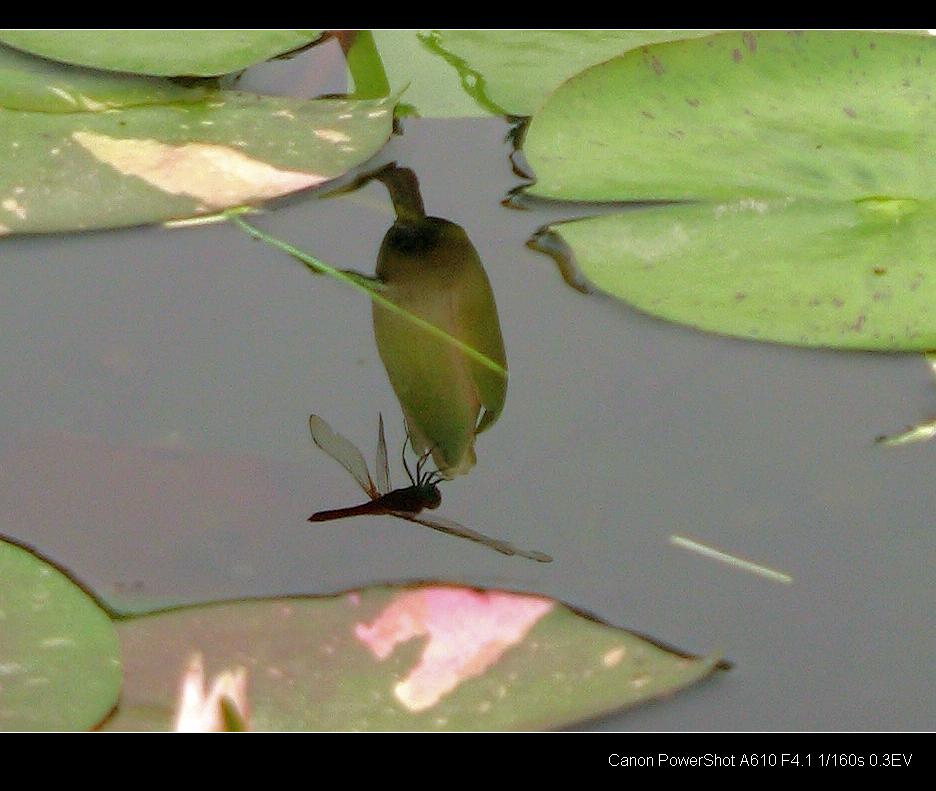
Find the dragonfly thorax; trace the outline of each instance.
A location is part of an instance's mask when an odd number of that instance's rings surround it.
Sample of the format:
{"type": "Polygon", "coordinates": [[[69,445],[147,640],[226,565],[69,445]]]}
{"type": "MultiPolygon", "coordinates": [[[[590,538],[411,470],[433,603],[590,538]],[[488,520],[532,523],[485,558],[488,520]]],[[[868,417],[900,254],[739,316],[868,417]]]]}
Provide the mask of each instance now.
{"type": "Polygon", "coordinates": [[[435,509],[441,504],[441,494],[436,484],[424,482],[407,487],[394,490],[377,498],[373,503],[378,510],[411,514],[417,514],[426,509],[435,509]]]}

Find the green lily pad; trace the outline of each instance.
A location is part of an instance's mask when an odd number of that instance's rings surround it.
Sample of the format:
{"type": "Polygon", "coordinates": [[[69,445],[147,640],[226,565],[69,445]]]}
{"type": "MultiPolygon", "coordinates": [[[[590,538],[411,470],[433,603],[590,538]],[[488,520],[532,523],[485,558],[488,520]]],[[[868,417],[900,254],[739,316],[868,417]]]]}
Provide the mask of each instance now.
{"type": "Polygon", "coordinates": [[[347,54],[349,76],[356,97],[371,98],[395,93],[403,93],[397,112],[425,117],[448,118],[477,117],[487,113],[473,97],[464,91],[458,73],[427,46],[423,38],[427,31],[407,30],[376,30],[360,32],[355,38],[347,54]]]}
{"type": "Polygon", "coordinates": [[[236,71],[304,46],[318,39],[323,33],[318,30],[73,30],[14,30],[0,31],[0,42],[24,51],[63,63],[100,69],[158,76],[216,76],[236,71]]]}
{"type": "Polygon", "coordinates": [[[824,204],[802,202],[744,200],[732,203],[656,207],[559,224],[550,227],[573,250],[579,270],[595,287],[655,316],[704,330],[745,338],[804,346],[910,351],[936,349],[936,283],[929,266],[936,254],[936,204],[910,202],[899,211],[887,202],[824,204]]]}
{"type": "Polygon", "coordinates": [[[194,103],[132,107],[113,112],[60,114],[0,110],[0,149],[7,161],[0,175],[0,233],[39,232],[117,227],[191,217],[245,204],[254,203],[323,184],[371,158],[391,135],[393,98],[378,101],[324,100],[307,101],[221,92],[194,103]]]}
{"type": "Polygon", "coordinates": [[[636,47],[663,40],[701,35],[705,31],[668,31],[456,30],[377,30],[359,35],[348,53],[349,67],[356,91],[370,99],[374,87],[382,85],[385,92],[404,90],[400,107],[420,116],[441,118],[474,117],[489,114],[518,116],[531,114],[553,88],[582,69],[636,47]]]}
{"type": "Polygon", "coordinates": [[[115,729],[170,729],[182,675],[194,655],[203,655],[209,676],[246,667],[250,727],[263,730],[496,730],[558,727],[667,694],[707,677],[719,664],[716,660],[684,656],[629,632],[600,623],[552,600],[534,596],[434,584],[425,586],[377,587],[333,597],[257,600],[199,606],[129,619],[117,624],[125,656],[125,685],[118,711],[107,727],[115,729]]]}
{"type": "Polygon", "coordinates": [[[84,730],[99,724],[116,704],[121,684],[120,651],[116,632],[109,617],[92,598],[61,572],[25,548],[0,540],[0,730],[84,730]]]}
{"type": "Polygon", "coordinates": [[[883,196],[920,197],[936,195],[932,173],[934,100],[929,88],[936,52],[936,38],[898,34],[840,33],[732,33],[668,43],[632,52],[581,73],[557,90],[533,119],[523,142],[524,153],[537,178],[528,193],[547,198],[590,201],[731,199],[740,197],[789,196],[827,200],[883,196]]]}
{"type": "Polygon", "coordinates": [[[926,350],[934,347],[936,317],[929,310],[936,292],[926,273],[936,245],[934,170],[936,105],[929,84],[936,54],[936,39],[901,33],[730,33],[646,47],[587,70],[556,90],[531,122],[522,147],[537,179],[527,192],[551,199],[591,201],[674,201],[679,203],[550,226],[569,246],[582,273],[599,288],[652,314],[719,333],[799,345],[880,350],[926,350]]]}
{"type": "Polygon", "coordinates": [[[201,87],[186,87],[165,79],[104,72],[67,66],[0,46],[0,108],[51,113],[71,113],[83,111],[100,111],[139,105],[197,101],[205,98],[208,89],[201,87]]]}
{"type": "Polygon", "coordinates": [[[633,49],[657,42],[707,35],[711,31],[641,30],[445,30],[423,35],[423,41],[452,64],[459,73],[463,89],[490,113],[517,116],[531,116],[548,94],[565,80],[586,68],[633,49]]]}

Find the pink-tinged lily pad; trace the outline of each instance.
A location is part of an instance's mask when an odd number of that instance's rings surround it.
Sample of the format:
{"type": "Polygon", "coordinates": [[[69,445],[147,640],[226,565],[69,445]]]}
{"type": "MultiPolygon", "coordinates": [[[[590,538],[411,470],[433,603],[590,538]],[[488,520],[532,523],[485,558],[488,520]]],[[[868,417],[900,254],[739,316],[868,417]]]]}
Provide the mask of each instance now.
{"type": "Polygon", "coordinates": [[[0,540],[0,731],[39,730],[85,730],[99,724],[117,703],[121,680],[119,644],[111,619],[88,594],[63,573],[26,548],[0,540]]]}
{"type": "Polygon", "coordinates": [[[301,597],[221,603],[177,609],[123,620],[117,624],[124,653],[125,683],[118,711],[106,727],[114,729],[170,729],[184,676],[194,656],[202,656],[210,677],[239,667],[247,670],[245,709],[250,711],[250,728],[262,730],[495,730],[556,728],[669,694],[710,675],[720,664],[716,658],[698,658],[672,651],[631,632],[603,624],[554,600],[532,595],[438,584],[375,587],[331,597],[301,597]]]}

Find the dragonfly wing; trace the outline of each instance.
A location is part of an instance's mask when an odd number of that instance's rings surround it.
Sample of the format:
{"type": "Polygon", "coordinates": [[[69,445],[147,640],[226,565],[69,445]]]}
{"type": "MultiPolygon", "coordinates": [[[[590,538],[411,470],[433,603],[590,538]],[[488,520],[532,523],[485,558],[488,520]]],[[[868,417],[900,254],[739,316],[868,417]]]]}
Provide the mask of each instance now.
{"type": "Polygon", "coordinates": [[[428,517],[418,516],[401,512],[391,512],[396,516],[448,534],[463,538],[479,543],[506,555],[516,555],[541,562],[552,562],[553,558],[541,552],[524,550],[518,548],[506,541],[495,539],[465,527],[453,521],[440,517],[428,517]]]}
{"type": "Polygon", "coordinates": [[[385,494],[390,491],[389,470],[387,451],[382,414],[379,414],[379,430],[375,473],[377,478],[377,486],[378,490],[381,494],[385,494]]]}
{"type": "Polygon", "coordinates": [[[310,429],[314,443],[343,466],[355,479],[371,499],[376,499],[380,494],[370,477],[365,459],[357,447],[349,440],[336,432],[321,418],[313,414],[309,420],[310,429]]]}

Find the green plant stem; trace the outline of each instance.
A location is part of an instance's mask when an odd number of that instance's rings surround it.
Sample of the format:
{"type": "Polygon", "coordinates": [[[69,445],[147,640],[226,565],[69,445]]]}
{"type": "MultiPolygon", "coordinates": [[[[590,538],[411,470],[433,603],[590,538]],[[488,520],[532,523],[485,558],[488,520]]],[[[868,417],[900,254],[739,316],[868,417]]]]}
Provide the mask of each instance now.
{"type": "Polygon", "coordinates": [[[367,30],[360,30],[340,39],[354,84],[353,98],[372,99],[384,97],[390,95],[390,87],[382,61],[371,31],[367,30]]]}
{"type": "Polygon", "coordinates": [[[243,220],[237,213],[231,213],[227,217],[250,236],[285,252],[302,263],[315,273],[328,275],[366,294],[377,304],[409,321],[434,336],[454,346],[474,361],[505,378],[508,376],[506,369],[476,349],[431,323],[405,310],[381,294],[379,283],[362,275],[339,270],[300,250],[285,242],[267,234],[243,220]]]}

